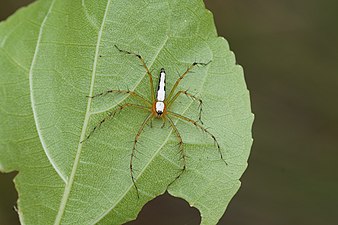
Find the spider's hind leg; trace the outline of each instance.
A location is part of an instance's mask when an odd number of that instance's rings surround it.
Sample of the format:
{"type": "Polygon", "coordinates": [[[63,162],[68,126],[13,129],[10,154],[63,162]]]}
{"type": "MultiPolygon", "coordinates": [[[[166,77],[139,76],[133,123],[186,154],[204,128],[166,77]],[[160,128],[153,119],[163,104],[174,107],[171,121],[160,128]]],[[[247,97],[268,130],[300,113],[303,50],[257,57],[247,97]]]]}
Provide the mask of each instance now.
{"type": "Polygon", "coordinates": [[[171,184],[176,180],[183,174],[186,169],[186,162],[187,156],[185,152],[183,144],[183,140],[176,126],[172,120],[169,116],[165,117],[168,119],[169,123],[176,135],[178,140],[178,144],[181,156],[181,159],[183,163],[183,166],[181,171],[177,177],[171,182],[171,184]]]}
{"type": "Polygon", "coordinates": [[[153,119],[154,117],[154,116],[151,112],[143,122],[136,135],[133,143],[133,147],[130,159],[130,166],[129,164],[130,169],[130,173],[132,181],[137,193],[138,199],[139,197],[139,193],[138,188],[136,184],[136,180],[134,175],[133,162],[134,158],[136,158],[135,154],[136,152],[136,146],[138,142],[138,140],[147,123],[153,119]]]}

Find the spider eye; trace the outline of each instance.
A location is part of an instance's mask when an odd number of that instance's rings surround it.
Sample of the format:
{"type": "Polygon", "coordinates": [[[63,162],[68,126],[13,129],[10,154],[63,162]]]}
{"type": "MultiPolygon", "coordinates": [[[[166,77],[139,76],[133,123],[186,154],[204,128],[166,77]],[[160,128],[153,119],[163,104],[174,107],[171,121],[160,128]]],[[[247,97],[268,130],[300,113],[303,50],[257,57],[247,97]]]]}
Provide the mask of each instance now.
{"type": "Polygon", "coordinates": [[[164,111],[159,111],[161,110],[157,111],[157,114],[161,115],[163,112],[164,111]]]}

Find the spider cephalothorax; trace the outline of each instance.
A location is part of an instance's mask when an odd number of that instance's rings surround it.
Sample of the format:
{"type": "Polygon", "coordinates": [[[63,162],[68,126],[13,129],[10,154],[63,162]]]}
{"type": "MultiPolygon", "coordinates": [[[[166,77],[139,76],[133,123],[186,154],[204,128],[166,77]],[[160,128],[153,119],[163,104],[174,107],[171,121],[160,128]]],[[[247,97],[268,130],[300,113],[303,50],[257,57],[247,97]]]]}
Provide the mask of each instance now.
{"type": "Polygon", "coordinates": [[[106,121],[116,115],[116,112],[120,111],[128,107],[132,107],[144,110],[150,112],[146,119],[144,120],[135,137],[133,144],[132,153],[130,159],[130,164],[129,164],[132,181],[138,193],[136,182],[133,171],[133,161],[135,156],[136,146],[144,127],[155,118],[163,120],[163,126],[167,120],[168,121],[178,139],[179,147],[183,164],[182,172],[176,178],[177,180],[186,168],[186,155],[183,146],[183,140],[178,130],[171,117],[174,117],[178,119],[192,124],[206,133],[214,140],[220,155],[221,159],[225,162],[218,142],[215,136],[202,126],[201,113],[202,115],[202,100],[194,95],[190,94],[187,90],[180,90],[175,93],[175,92],[181,81],[194,67],[199,65],[206,66],[211,62],[205,63],[199,63],[195,62],[191,64],[185,72],[177,79],[168,96],[166,98],[166,73],[164,67],[160,71],[159,80],[156,95],[155,93],[152,74],[145,63],[143,58],[138,54],[121,49],[115,46],[119,52],[136,56],[141,62],[147,73],[149,80],[151,95],[150,99],[147,99],[141,95],[134,91],[126,90],[109,90],[90,97],[94,98],[111,93],[117,93],[128,94],[136,99],[141,100],[143,104],[125,103],[114,109],[94,127],[84,141],[88,139],[95,131],[98,128],[106,121]],[[175,101],[182,94],[187,96],[199,103],[199,120],[196,121],[177,113],[170,111],[170,107],[175,101]]]}

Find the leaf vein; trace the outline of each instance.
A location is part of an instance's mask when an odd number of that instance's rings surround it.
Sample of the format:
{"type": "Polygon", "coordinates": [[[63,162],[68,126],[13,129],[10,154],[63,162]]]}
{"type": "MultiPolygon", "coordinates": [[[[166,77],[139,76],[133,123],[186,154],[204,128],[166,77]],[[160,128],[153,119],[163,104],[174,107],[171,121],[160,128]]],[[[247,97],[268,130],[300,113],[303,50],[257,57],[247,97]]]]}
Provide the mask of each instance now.
{"type": "Polygon", "coordinates": [[[53,0],[49,8],[47,13],[42,22],[40,28],[37,41],[35,51],[32,60],[31,66],[29,70],[29,78],[30,94],[32,109],[33,114],[35,122],[37,133],[38,133],[41,144],[45,152],[47,157],[51,163],[54,169],[63,181],[66,183],[66,178],[58,168],[54,161],[53,161],[51,156],[49,154],[47,146],[43,138],[41,133],[41,129],[38,116],[37,117],[35,98],[34,99],[33,82],[33,69],[36,62],[39,49],[42,38],[42,34],[47,20],[51,12],[56,0],[53,0]]]}
{"type": "MultiPolygon", "coordinates": [[[[76,155],[71,173],[70,177],[66,185],[60,205],[59,210],[54,223],[56,225],[61,223],[61,220],[66,207],[67,201],[68,203],[69,196],[74,180],[77,169],[80,159],[80,157],[82,149],[82,144],[81,140],[83,140],[84,139],[90,116],[90,111],[92,99],[88,97],[86,112],[82,129],[76,155]]],[[[91,96],[93,92],[97,66],[98,59],[99,55],[99,51],[101,42],[102,34],[108,12],[109,7],[111,3],[111,0],[108,0],[107,3],[102,21],[97,40],[95,53],[93,65],[92,75],[89,93],[89,96],[91,96]]]]}

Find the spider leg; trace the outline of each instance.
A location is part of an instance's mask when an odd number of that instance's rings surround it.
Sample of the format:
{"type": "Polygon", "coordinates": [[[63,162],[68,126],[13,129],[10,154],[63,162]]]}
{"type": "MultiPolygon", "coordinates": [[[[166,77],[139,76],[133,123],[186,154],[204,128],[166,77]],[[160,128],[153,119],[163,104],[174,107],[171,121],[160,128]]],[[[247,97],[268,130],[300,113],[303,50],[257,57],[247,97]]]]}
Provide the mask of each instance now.
{"type": "Polygon", "coordinates": [[[199,98],[194,95],[190,94],[187,90],[184,91],[180,90],[182,91],[178,91],[170,101],[168,102],[167,107],[169,108],[172,103],[177,99],[179,95],[183,94],[187,96],[188,97],[192,98],[194,100],[199,102],[199,107],[198,105],[199,112],[199,116],[198,120],[203,124],[202,119],[201,121],[202,113],[202,106],[203,104],[202,99],[199,98]]]}
{"type": "Polygon", "coordinates": [[[130,103],[126,103],[109,112],[108,115],[103,118],[100,122],[96,124],[87,137],[80,142],[81,143],[82,143],[90,138],[90,137],[103,123],[112,118],[119,112],[128,107],[134,107],[142,109],[149,111],[149,108],[148,108],[144,106],[130,103]]]}
{"type": "Polygon", "coordinates": [[[167,116],[170,126],[172,127],[176,135],[179,142],[179,149],[181,154],[181,158],[183,161],[183,166],[182,170],[178,176],[177,176],[173,182],[179,178],[183,173],[186,169],[186,159],[187,157],[184,150],[183,144],[183,140],[177,128],[172,120],[169,116],[167,116]]]}
{"type": "Polygon", "coordinates": [[[142,56],[138,54],[128,51],[120,49],[117,45],[113,45],[118,49],[118,51],[129,55],[133,55],[137,57],[141,62],[147,73],[149,77],[150,86],[151,90],[151,98],[154,103],[155,100],[154,86],[153,81],[152,74],[151,74],[149,69],[146,64],[142,56]]]}
{"type": "Polygon", "coordinates": [[[94,98],[106,95],[112,93],[116,93],[129,94],[129,95],[139,99],[146,103],[147,105],[152,106],[151,102],[136,92],[135,91],[125,90],[107,90],[107,91],[100,93],[97,94],[93,96],[89,96],[87,97],[94,98]]]}
{"type": "Polygon", "coordinates": [[[161,127],[162,128],[166,127],[165,126],[165,122],[166,123],[165,117],[162,116],[162,119],[163,123],[161,127]]]}
{"type": "Polygon", "coordinates": [[[169,100],[167,101],[171,101],[171,97],[172,97],[176,89],[183,78],[196,66],[200,65],[204,66],[208,65],[211,61],[207,62],[209,63],[200,63],[196,62],[192,63],[182,75],[178,78],[170,92],[167,99],[169,100]]]}
{"type": "Polygon", "coordinates": [[[143,122],[136,135],[134,141],[132,152],[130,160],[130,172],[133,184],[136,190],[138,198],[139,198],[139,193],[138,189],[136,185],[136,182],[133,171],[133,160],[135,156],[136,148],[137,143],[139,138],[141,134],[144,129],[145,125],[154,118],[154,115],[151,113],[150,113],[143,122]]]}
{"type": "Polygon", "coordinates": [[[224,159],[223,154],[222,154],[220,146],[215,136],[204,127],[198,123],[198,122],[191,119],[182,115],[178,114],[173,112],[167,111],[168,114],[173,116],[184,121],[191,123],[197,127],[199,128],[210,136],[214,141],[216,145],[221,158],[225,163],[227,166],[228,164],[224,159]]]}

